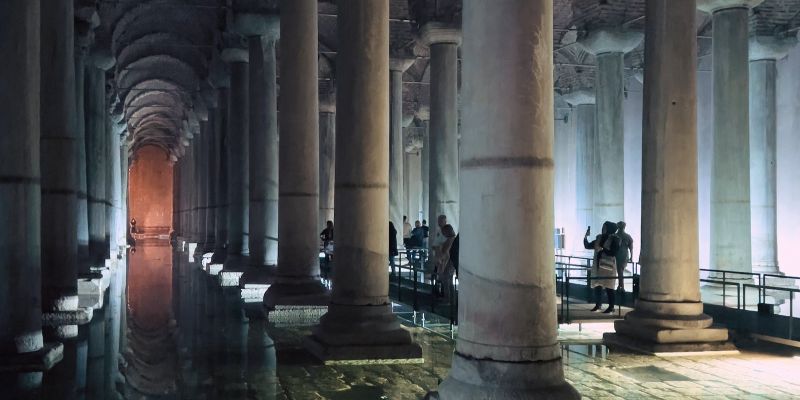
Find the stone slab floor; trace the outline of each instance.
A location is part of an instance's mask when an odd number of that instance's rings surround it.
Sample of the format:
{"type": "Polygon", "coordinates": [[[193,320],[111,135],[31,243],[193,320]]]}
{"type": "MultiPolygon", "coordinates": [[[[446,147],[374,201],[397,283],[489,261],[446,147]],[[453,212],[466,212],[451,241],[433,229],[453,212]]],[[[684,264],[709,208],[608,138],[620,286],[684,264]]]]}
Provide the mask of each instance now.
{"type": "MultiPolygon", "coordinates": [[[[800,399],[800,355],[760,345],[757,349],[746,350],[735,356],[658,357],[612,352],[600,345],[572,344],[563,348],[567,379],[588,399],[800,399]]],[[[349,400],[386,399],[399,400],[423,398],[426,392],[435,388],[439,380],[444,379],[448,371],[454,342],[447,337],[418,327],[411,328],[416,340],[423,344],[425,363],[413,365],[346,365],[326,366],[314,362],[298,348],[300,338],[308,332],[308,327],[272,327],[269,332],[276,344],[278,361],[279,399],[312,399],[349,400]]]]}

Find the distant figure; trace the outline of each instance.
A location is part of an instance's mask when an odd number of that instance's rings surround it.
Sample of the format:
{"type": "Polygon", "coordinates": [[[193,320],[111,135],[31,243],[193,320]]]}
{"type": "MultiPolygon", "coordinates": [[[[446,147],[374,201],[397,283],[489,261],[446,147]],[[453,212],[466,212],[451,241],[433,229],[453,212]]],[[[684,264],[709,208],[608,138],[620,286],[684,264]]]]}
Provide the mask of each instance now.
{"type": "Polygon", "coordinates": [[[415,221],[415,226],[412,230],[409,238],[405,240],[404,239],[406,248],[414,249],[415,248],[422,248],[424,244],[424,231],[419,220],[415,221]]]}
{"type": "Polygon", "coordinates": [[[602,305],[602,290],[604,287],[608,298],[609,307],[602,312],[606,313],[610,313],[614,311],[615,301],[615,295],[614,286],[617,276],[616,259],[619,249],[619,238],[614,234],[617,230],[617,225],[607,220],[603,225],[601,234],[597,236],[595,240],[590,243],[587,239],[590,234],[590,229],[587,229],[583,240],[585,248],[594,250],[594,257],[591,270],[591,277],[603,279],[591,279],[590,286],[594,288],[596,305],[591,311],[598,311],[602,305]]]}
{"type": "Polygon", "coordinates": [[[408,220],[407,216],[403,215],[403,239],[407,239],[411,237],[411,233],[412,227],[408,220]]]}
{"type": "Polygon", "coordinates": [[[399,254],[397,248],[397,239],[396,237],[397,233],[396,229],[391,221],[389,221],[389,260],[392,272],[393,274],[395,271],[395,257],[399,254]]]}
{"type": "Polygon", "coordinates": [[[621,221],[616,224],[618,229],[617,234],[620,240],[620,246],[616,257],[618,278],[618,290],[625,292],[624,291],[624,282],[623,277],[625,268],[629,260],[632,261],[633,251],[633,238],[625,231],[626,225],[625,221],[621,221]]]}
{"type": "Polygon", "coordinates": [[[460,234],[457,233],[450,248],[449,255],[450,253],[450,261],[454,269],[455,275],[458,276],[459,262],[459,258],[460,234]]]}
{"type": "Polygon", "coordinates": [[[429,237],[429,228],[425,219],[423,219],[422,222],[422,228],[424,232],[424,238],[426,243],[425,244],[427,248],[427,240],[429,237]]]}
{"type": "Polygon", "coordinates": [[[333,221],[328,220],[326,223],[326,226],[320,234],[320,239],[323,245],[323,248],[327,249],[329,245],[332,245],[334,238],[334,226],[333,221]]]}
{"type": "Polygon", "coordinates": [[[452,279],[455,269],[452,262],[451,253],[453,244],[456,238],[456,234],[452,225],[446,224],[441,229],[442,238],[444,238],[436,253],[436,269],[437,279],[442,283],[442,291],[439,295],[449,298],[451,293],[452,279]]]}
{"type": "Polygon", "coordinates": [[[138,231],[136,225],[136,221],[134,217],[130,221],[129,225],[129,229],[127,237],[127,241],[129,246],[133,248],[132,252],[136,252],[135,251],[136,240],[134,235],[139,232],[138,231]]]}

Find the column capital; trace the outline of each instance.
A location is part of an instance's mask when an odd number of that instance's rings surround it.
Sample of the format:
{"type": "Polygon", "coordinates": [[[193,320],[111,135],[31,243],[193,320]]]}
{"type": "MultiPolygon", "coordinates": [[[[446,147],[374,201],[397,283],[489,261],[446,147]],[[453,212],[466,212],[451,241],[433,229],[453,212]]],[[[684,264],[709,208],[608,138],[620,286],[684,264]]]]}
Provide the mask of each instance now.
{"type": "Polygon", "coordinates": [[[617,52],[620,53],[627,53],[635,49],[642,41],[645,35],[641,32],[629,31],[617,28],[598,28],[590,31],[578,40],[578,44],[586,51],[594,55],[617,52]]]}
{"type": "Polygon", "coordinates": [[[419,35],[422,42],[425,46],[429,46],[435,44],[449,43],[452,44],[460,45],[462,38],[461,31],[458,27],[438,22],[429,22],[420,29],[419,35]]]}
{"type": "Polygon", "coordinates": [[[249,63],[249,53],[248,49],[241,48],[237,47],[229,47],[224,49],[223,49],[220,55],[222,60],[227,63],[249,63]]]}
{"type": "Polygon", "coordinates": [[[735,8],[752,8],[757,6],[765,0],[697,0],[697,8],[701,11],[711,14],[724,9],[735,8]]]}
{"type": "Polygon", "coordinates": [[[116,59],[111,55],[110,51],[99,49],[93,49],[90,54],[90,61],[95,67],[104,71],[107,71],[113,67],[116,63],[116,59]]]}
{"type": "Polygon", "coordinates": [[[272,14],[244,13],[237,13],[234,15],[233,30],[237,33],[246,37],[253,37],[257,36],[266,38],[268,40],[274,41],[278,39],[280,35],[280,19],[278,15],[272,14]]]}
{"type": "Polygon", "coordinates": [[[563,100],[573,107],[580,105],[595,105],[595,93],[593,90],[585,89],[577,89],[579,90],[574,90],[561,96],[563,100]]]}
{"type": "Polygon", "coordinates": [[[395,58],[391,57],[390,60],[389,67],[390,71],[397,71],[404,72],[415,62],[415,58],[400,58],[402,57],[395,58]]]}
{"type": "Polygon", "coordinates": [[[767,36],[751,36],[749,39],[749,61],[766,60],[779,60],[785,57],[791,49],[796,45],[798,41],[797,37],[793,36],[784,38],[780,38],[773,36],[767,36]]]}

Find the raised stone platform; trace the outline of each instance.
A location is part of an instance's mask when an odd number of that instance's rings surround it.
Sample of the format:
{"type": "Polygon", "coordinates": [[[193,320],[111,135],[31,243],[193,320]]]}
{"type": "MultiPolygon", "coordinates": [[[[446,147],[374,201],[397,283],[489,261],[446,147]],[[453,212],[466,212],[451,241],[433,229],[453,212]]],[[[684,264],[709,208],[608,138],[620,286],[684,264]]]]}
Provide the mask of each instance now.
{"type": "Polygon", "coordinates": [[[328,310],[328,306],[311,306],[293,305],[291,306],[277,306],[273,309],[267,310],[267,318],[269,322],[277,327],[281,327],[301,325],[315,325],[319,320],[328,310]]]}
{"type": "Polygon", "coordinates": [[[623,349],[643,354],[661,356],[691,356],[704,355],[713,356],[738,354],[739,352],[731,341],[718,342],[678,343],[656,343],[617,333],[605,333],[603,336],[603,344],[612,349],[623,349]]]}
{"type": "Polygon", "coordinates": [[[59,343],[44,343],[43,349],[35,352],[11,355],[3,355],[0,359],[0,372],[27,372],[46,371],[50,369],[63,358],[63,344],[59,343]]]}

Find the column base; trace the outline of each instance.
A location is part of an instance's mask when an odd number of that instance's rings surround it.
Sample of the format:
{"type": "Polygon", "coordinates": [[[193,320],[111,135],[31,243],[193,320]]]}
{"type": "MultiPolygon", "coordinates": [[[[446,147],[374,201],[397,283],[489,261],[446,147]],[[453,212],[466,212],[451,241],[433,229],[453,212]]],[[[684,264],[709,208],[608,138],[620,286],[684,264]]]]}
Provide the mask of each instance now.
{"type": "Polygon", "coordinates": [[[0,356],[0,372],[6,373],[7,372],[15,373],[24,372],[34,372],[50,370],[53,366],[62,360],[64,347],[62,343],[55,342],[53,343],[44,343],[43,348],[35,352],[0,356]]]}
{"type": "Polygon", "coordinates": [[[45,312],[42,313],[42,323],[46,337],[54,337],[60,339],[64,339],[73,338],[78,336],[78,326],[86,324],[90,322],[93,316],[93,308],[78,308],[78,310],[45,312]]]}
{"type": "Polygon", "coordinates": [[[368,306],[359,306],[330,304],[326,314],[320,318],[320,324],[312,328],[312,335],[304,339],[304,345],[313,355],[327,364],[364,364],[417,363],[423,362],[421,347],[412,341],[410,333],[401,326],[396,316],[392,313],[390,305],[368,306]]]}
{"type": "Polygon", "coordinates": [[[664,356],[669,355],[675,356],[701,354],[735,354],[739,352],[729,339],[728,331],[725,327],[711,325],[711,318],[704,314],[697,316],[658,316],[633,310],[624,320],[615,321],[615,333],[605,333],[603,337],[604,344],[611,348],[621,348],[644,354],[664,356]]]}
{"type": "Polygon", "coordinates": [[[264,306],[269,309],[273,309],[277,306],[327,306],[330,301],[330,292],[321,282],[317,277],[290,278],[277,276],[274,282],[266,292],[263,299],[264,306]]]}
{"type": "Polygon", "coordinates": [[[250,266],[244,273],[239,280],[239,285],[241,289],[241,297],[245,303],[263,303],[263,299],[266,292],[274,282],[277,269],[273,266],[250,266]]]}
{"type": "Polygon", "coordinates": [[[507,399],[549,399],[557,400],[581,399],[580,393],[564,380],[563,368],[561,359],[533,362],[504,362],[484,359],[480,360],[469,358],[456,352],[453,356],[453,360],[451,370],[448,376],[439,386],[439,391],[427,394],[426,399],[450,400],[507,399]]]}

